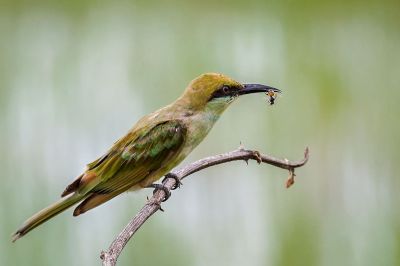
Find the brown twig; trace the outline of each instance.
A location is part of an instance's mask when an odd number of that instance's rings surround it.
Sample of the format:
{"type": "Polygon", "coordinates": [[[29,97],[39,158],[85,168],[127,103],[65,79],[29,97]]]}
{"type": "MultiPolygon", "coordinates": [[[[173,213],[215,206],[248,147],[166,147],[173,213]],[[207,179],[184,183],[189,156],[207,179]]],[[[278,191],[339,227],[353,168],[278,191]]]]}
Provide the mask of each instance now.
{"type": "MultiPolygon", "coordinates": [[[[180,180],[200,170],[216,165],[232,161],[241,160],[248,162],[248,160],[255,160],[260,164],[261,162],[269,164],[289,171],[289,177],[286,182],[286,187],[288,188],[293,185],[295,176],[294,169],[305,165],[309,157],[309,151],[306,147],[303,160],[296,162],[291,162],[286,159],[280,159],[270,156],[261,154],[257,151],[240,148],[239,149],[226,153],[205,158],[185,166],[170,173],[175,176],[180,180]]],[[[161,210],[161,203],[165,196],[165,192],[162,190],[157,190],[144,206],[131,220],[111,244],[108,251],[102,251],[100,257],[102,260],[104,266],[112,266],[116,265],[118,257],[127,243],[136,232],[144,223],[149,217],[159,210],[161,210]]],[[[176,180],[173,178],[167,178],[163,181],[163,185],[170,191],[175,186],[176,180]]]]}

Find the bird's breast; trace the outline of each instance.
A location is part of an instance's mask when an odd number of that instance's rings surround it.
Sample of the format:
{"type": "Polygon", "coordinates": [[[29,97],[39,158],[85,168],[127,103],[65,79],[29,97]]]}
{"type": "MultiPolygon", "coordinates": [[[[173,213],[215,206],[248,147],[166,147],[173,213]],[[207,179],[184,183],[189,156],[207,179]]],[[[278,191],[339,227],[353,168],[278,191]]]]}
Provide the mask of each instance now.
{"type": "Polygon", "coordinates": [[[187,134],[185,143],[185,147],[183,153],[185,157],[205,138],[218,119],[220,115],[214,113],[206,112],[201,112],[203,113],[194,114],[187,119],[186,120],[187,134]]]}

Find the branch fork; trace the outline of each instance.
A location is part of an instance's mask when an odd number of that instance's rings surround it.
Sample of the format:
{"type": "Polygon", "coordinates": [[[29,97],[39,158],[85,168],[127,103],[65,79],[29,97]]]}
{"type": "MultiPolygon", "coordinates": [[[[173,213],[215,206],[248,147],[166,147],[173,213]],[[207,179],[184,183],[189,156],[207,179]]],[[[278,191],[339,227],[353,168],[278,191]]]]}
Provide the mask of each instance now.
{"type": "Polygon", "coordinates": [[[163,211],[161,204],[165,198],[166,201],[170,191],[180,186],[182,179],[200,170],[216,165],[226,163],[232,161],[243,160],[248,164],[248,160],[255,160],[259,164],[264,163],[272,165],[279,168],[289,170],[289,176],[286,182],[286,188],[291,187],[295,181],[295,169],[301,167],[306,164],[309,158],[309,149],[305,148],[304,157],[302,160],[295,162],[291,162],[286,159],[280,159],[270,156],[262,154],[255,150],[246,150],[241,144],[240,147],[233,151],[204,158],[185,166],[166,175],[162,183],[167,193],[162,189],[156,189],[153,195],[142,208],[130,221],[126,226],[114,240],[107,251],[102,251],[100,256],[103,266],[112,266],[116,265],[117,259],[128,242],[136,232],[145,222],[152,215],[159,210],[163,211]]]}

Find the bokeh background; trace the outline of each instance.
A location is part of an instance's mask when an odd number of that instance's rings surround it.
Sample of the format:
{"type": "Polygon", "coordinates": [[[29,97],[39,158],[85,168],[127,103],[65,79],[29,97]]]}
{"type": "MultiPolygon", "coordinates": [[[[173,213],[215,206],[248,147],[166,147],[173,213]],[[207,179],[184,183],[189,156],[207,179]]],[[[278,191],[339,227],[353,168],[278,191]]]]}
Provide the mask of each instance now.
{"type": "Polygon", "coordinates": [[[271,108],[263,95],[244,97],[227,110],[206,139],[185,162],[238,148],[240,141],[247,147],[290,160],[301,159],[306,146],[310,146],[311,158],[308,164],[297,171],[297,183],[287,191],[284,186],[287,172],[266,165],[238,162],[227,164],[196,173],[185,181],[183,186],[163,207],[166,211],[152,217],[128,245],[119,260],[120,265],[400,265],[400,166],[399,84],[400,80],[400,5],[398,1],[162,1],[0,1],[0,265],[100,265],[99,255],[145,202],[151,190],[125,194],[78,218],[72,217],[70,209],[12,245],[9,237],[27,217],[57,199],[67,184],[81,173],[87,163],[101,155],[143,115],[171,102],[177,98],[190,80],[204,72],[221,72],[243,82],[265,83],[282,89],[284,93],[271,108]]]}

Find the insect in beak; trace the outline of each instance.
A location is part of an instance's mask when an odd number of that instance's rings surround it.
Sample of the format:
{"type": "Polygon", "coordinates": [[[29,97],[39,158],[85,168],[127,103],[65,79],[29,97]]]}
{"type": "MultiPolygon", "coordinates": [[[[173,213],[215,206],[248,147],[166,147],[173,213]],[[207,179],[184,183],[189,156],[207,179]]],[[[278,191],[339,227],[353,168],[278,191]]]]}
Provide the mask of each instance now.
{"type": "Polygon", "coordinates": [[[267,91],[266,94],[269,98],[268,100],[270,105],[273,105],[275,102],[275,100],[277,96],[277,92],[275,92],[275,91],[271,89],[267,91]]]}

